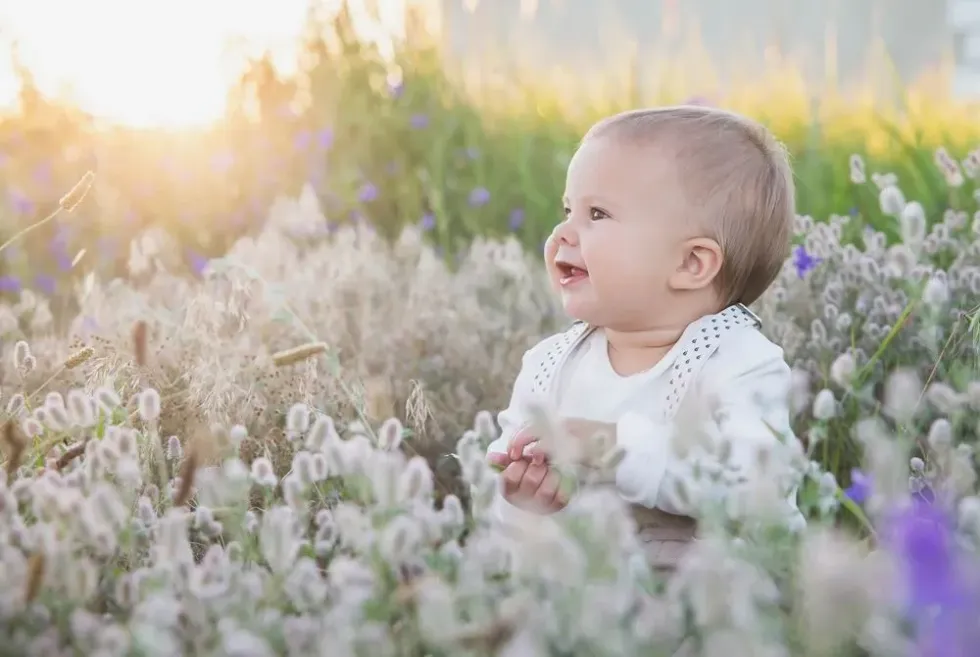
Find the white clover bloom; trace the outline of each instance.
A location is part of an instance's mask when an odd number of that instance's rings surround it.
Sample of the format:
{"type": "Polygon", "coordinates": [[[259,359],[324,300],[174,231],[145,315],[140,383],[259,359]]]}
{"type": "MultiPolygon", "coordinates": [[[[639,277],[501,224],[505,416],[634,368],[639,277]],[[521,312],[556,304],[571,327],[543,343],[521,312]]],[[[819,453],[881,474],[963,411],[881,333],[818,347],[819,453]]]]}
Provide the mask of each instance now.
{"type": "Polygon", "coordinates": [[[837,402],[832,391],[828,389],[822,389],[815,398],[813,404],[812,412],[815,419],[821,421],[827,421],[835,417],[837,413],[837,402]]]}
{"type": "Polygon", "coordinates": [[[906,201],[903,193],[896,185],[889,185],[880,190],[879,197],[879,201],[881,210],[884,214],[897,217],[901,215],[906,205],[906,201]]]}
{"type": "Polygon", "coordinates": [[[276,506],[266,511],[262,516],[259,531],[259,544],[263,555],[271,570],[277,574],[287,574],[295,561],[302,544],[297,529],[296,516],[290,508],[285,506],[276,506]]]}
{"type": "Polygon", "coordinates": [[[271,488],[276,486],[279,482],[271,462],[267,457],[258,457],[251,463],[251,475],[256,484],[260,486],[271,488]]]}
{"type": "Polygon", "coordinates": [[[159,393],[154,388],[147,388],[140,393],[138,399],[138,413],[143,421],[149,423],[154,423],[159,417],[161,409],[161,401],[159,393]]]}
{"type": "Polygon", "coordinates": [[[836,358],[831,366],[830,373],[831,380],[837,385],[843,388],[849,388],[857,370],[857,364],[853,356],[850,352],[845,352],[836,358]]]}
{"type": "Polygon", "coordinates": [[[290,407],[286,416],[286,429],[288,440],[295,440],[305,433],[309,429],[310,413],[308,406],[302,403],[297,403],[290,407]]]}

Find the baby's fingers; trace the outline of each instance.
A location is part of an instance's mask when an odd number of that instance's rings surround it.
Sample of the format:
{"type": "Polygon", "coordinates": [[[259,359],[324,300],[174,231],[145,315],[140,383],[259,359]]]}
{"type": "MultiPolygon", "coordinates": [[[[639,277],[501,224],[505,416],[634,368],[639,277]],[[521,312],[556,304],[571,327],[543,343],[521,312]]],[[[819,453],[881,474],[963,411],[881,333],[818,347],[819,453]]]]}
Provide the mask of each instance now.
{"type": "Polygon", "coordinates": [[[528,462],[524,460],[510,462],[502,472],[501,477],[504,483],[504,489],[505,495],[513,495],[519,490],[525,473],[528,467],[528,462]]]}
{"type": "Polygon", "coordinates": [[[535,494],[535,503],[544,508],[549,508],[553,505],[561,487],[561,477],[556,471],[552,470],[547,475],[538,488],[535,494]]]}
{"type": "Polygon", "coordinates": [[[488,464],[493,468],[499,472],[502,472],[512,461],[507,453],[490,452],[487,457],[488,464]]]}
{"type": "Polygon", "coordinates": [[[508,454],[513,462],[524,458],[524,450],[530,445],[538,441],[538,438],[532,434],[530,428],[524,428],[517,433],[511,441],[508,450],[508,454]]]}
{"type": "Polygon", "coordinates": [[[548,456],[544,449],[541,448],[540,445],[533,445],[527,450],[526,455],[534,465],[544,465],[548,460],[548,456]]]}

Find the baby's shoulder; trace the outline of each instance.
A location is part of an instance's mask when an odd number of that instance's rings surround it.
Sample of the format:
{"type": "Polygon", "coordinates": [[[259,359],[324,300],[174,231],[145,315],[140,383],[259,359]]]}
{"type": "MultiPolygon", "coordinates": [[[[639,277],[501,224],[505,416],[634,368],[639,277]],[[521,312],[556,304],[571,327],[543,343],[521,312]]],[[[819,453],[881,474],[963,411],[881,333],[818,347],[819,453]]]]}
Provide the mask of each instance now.
{"type": "Polygon", "coordinates": [[[746,326],[732,331],[720,341],[711,357],[706,362],[699,378],[711,381],[721,381],[758,371],[771,372],[775,370],[784,371],[788,375],[790,368],[785,360],[784,351],[780,346],[773,342],[760,330],[754,327],[746,326]]]}
{"type": "Polygon", "coordinates": [[[542,359],[557,358],[561,352],[574,346],[578,341],[589,329],[588,325],[583,322],[576,322],[564,330],[545,337],[528,349],[525,355],[525,359],[533,359],[538,360],[542,359]]]}

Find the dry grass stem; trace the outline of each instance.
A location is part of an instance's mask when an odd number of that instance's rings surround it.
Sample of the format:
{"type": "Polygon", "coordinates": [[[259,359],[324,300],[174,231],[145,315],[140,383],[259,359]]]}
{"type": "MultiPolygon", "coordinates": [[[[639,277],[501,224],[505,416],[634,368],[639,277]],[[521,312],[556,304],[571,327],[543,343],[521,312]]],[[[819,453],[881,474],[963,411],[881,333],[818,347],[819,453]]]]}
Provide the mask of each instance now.
{"type": "Polygon", "coordinates": [[[328,347],[325,342],[312,342],[273,354],[272,358],[273,362],[276,367],[283,367],[299,363],[326,352],[328,347]]]}

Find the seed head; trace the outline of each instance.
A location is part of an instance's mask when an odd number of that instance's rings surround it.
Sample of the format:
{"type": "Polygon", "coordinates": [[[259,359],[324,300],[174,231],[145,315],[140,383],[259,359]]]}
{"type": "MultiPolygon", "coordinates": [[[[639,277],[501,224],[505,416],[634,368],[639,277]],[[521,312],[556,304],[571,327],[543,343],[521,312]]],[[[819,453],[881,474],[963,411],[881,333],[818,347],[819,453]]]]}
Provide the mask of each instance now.
{"type": "Polygon", "coordinates": [[[84,390],[78,389],[72,389],[67,396],[67,409],[72,425],[81,428],[88,428],[94,426],[96,421],[96,410],[94,401],[84,390]]]}
{"type": "Polygon", "coordinates": [[[278,480],[271,462],[267,457],[258,457],[251,463],[251,478],[260,486],[272,488],[278,484],[278,480]]]}
{"type": "Polygon", "coordinates": [[[189,502],[193,491],[193,486],[198,464],[197,451],[192,445],[185,455],[181,465],[179,477],[180,484],[173,498],[173,502],[176,507],[181,507],[189,502]]]}
{"type": "Polygon", "coordinates": [[[11,416],[19,415],[21,411],[24,407],[25,401],[24,395],[20,393],[15,393],[8,401],[6,409],[6,413],[11,416]]]}
{"type": "Polygon", "coordinates": [[[936,451],[943,451],[949,448],[952,443],[952,426],[948,419],[942,418],[938,418],[931,424],[927,437],[927,441],[930,447],[936,451]]]}
{"type": "Polygon", "coordinates": [[[898,186],[890,185],[883,188],[879,195],[879,201],[882,212],[887,215],[896,217],[900,215],[905,208],[906,202],[904,195],[898,186]]]}
{"type": "Polygon", "coordinates": [[[402,440],[403,432],[403,427],[400,421],[395,418],[390,418],[382,424],[378,436],[379,448],[386,451],[393,451],[398,449],[402,440]]]}
{"type": "Polygon", "coordinates": [[[864,162],[860,155],[856,154],[852,154],[849,161],[850,169],[850,178],[853,184],[863,184],[867,182],[864,162]]]}
{"type": "Polygon", "coordinates": [[[857,368],[855,360],[851,353],[846,352],[837,357],[831,366],[830,377],[835,384],[843,388],[848,388],[851,384],[853,378],[857,368]]]}
{"type": "Polygon", "coordinates": [[[31,355],[29,344],[25,341],[21,340],[15,344],[13,352],[13,362],[16,370],[21,371],[25,369],[25,362],[31,355]]]}
{"type": "Polygon", "coordinates": [[[305,361],[319,354],[326,352],[327,348],[326,343],[320,342],[315,342],[302,345],[283,351],[275,353],[272,358],[273,362],[276,367],[283,367],[305,361]]]}
{"type": "Polygon", "coordinates": [[[139,320],[133,325],[132,338],[135,362],[139,366],[145,366],[147,362],[148,336],[148,328],[147,323],[143,320],[139,320]]]}
{"type": "Polygon", "coordinates": [[[312,452],[318,452],[322,450],[328,441],[336,437],[336,432],[332,418],[327,416],[319,415],[313,423],[306,436],[305,447],[312,452]]]}
{"type": "Polygon", "coordinates": [[[147,388],[140,393],[138,400],[138,412],[143,421],[149,423],[153,423],[159,418],[161,407],[161,401],[159,393],[154,388],[147,388]]]}
{"type": "Polygon", "coordinates": [[[25,602],[30,602],[34,600],[41,588],[44,578],[46,561],[43,552],[37,551],[32,554],[28,562],[28,570],[25,591],[25,602]]]}
{"type": "Polygon", "coordinates": [[[65,369],[70,370],[75,368],[82,364],[91,358],[95,353],[93,348],[88,346],[81,349],[70,356],[63,365],[65,369]]]}
{"type": "Polygon", "coordinates": [[[310,414],[308,406],[302,403],[296,403],[288,410],[286,418],[286,425],[287,435],[290,440],[295,440],[306,432],[309,428],[310,414]]]}
{"type": "Polygon", "coordinates": [[[95,392],[95,399],[99,405],[106,414],[110,414],[121,405],[121,400],[114,390],[108,387],[103,386],[98,388],[95,392]]]}
{"type": "Polygon", "coordinates": [[[821,421],[826,421],[831,419],[836,415],[837,407],[837,402],[832,391],[828,389],[823,389],[817,395],[814,401],[812,412],[815,419],[821,421]]]}
{"type": "Polygon", "coordinates": [[[13,419],[8,419],[4,426],[2,435],[4,448],[7,453],[6,477],[8,481],[12,481],[28,443],[23,431],[13,419]]]}
{"type": "Polygon", "coordinates": [[[95,174],[91,171],[87,171],[71,190],[60,199],[59,204],[62,210],[70,213],[81,203],[91,188],[94,182],[95,174]]]}

